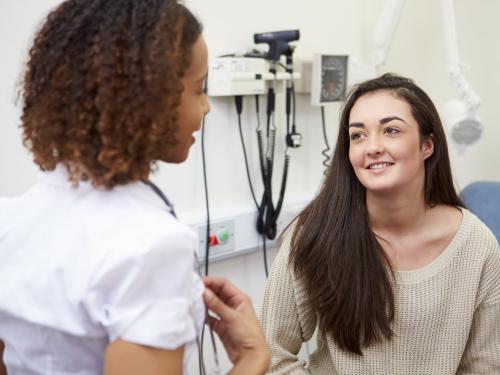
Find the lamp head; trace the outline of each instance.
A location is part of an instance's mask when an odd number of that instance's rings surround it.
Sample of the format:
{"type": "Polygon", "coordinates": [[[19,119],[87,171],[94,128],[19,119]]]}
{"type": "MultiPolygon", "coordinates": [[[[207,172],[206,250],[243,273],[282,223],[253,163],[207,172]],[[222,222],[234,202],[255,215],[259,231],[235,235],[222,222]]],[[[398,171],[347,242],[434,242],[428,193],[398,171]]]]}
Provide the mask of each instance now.
{"type": "Polygon", "coordinates": [[[450,100],[445,105],[443,109],[443,120],[449,136],[458,149],[459,154],[463,154],[466,148],[479,140],[483,131],[483,126],[477,114],[477,110],[469,109],[465,102],[462,100],[450,100]]]}

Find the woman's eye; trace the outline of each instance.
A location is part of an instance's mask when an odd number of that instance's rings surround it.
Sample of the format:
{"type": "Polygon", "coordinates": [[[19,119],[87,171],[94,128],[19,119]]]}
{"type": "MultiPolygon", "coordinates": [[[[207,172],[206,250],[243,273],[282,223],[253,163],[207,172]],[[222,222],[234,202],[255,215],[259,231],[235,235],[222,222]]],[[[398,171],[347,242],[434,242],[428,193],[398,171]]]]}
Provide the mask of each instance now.
{"type": "Polygon", "coordinates": [[[384,129],[384,133],[389,134],[396,134],[400,132],[399,129],[392,127],[388,127],[384,129]]]}
{"type": "Polygon", "coordinates": [[[350,134],[350,138],[352,141],[359,140],[361,138],[362,134],[358,132],[357,132],[350,134]]]}

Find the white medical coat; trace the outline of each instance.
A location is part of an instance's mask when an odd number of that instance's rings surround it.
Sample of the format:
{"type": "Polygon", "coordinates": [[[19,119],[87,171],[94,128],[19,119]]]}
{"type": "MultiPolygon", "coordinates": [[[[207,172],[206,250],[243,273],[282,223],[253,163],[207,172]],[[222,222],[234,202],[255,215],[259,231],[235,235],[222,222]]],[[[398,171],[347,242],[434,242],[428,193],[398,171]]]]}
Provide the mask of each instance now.
{"type": "Polygon", "coordinates": [[[119,338],[132,342],[170,350],[186,344],[185,365],[196,342],[197,335],[204,319],[204,309],[202,298],[203,285],[195,270],[195,252],[196,238],[193,232],[174,218],[164,203],[148,186],[141,182],[118,186],[110,190],[93,188],[88,182],[81,182],[78,188],[72,188],[64,167],[58,167],[55,171],[42,173],[38,182],[23,195],[12,199],[0,198],[0,337],[5,343],[4,361],[10,375],[23,374],[65,375],[70,374],[93,375],[102,373],[103,355],[107,344],[119,338]]]}

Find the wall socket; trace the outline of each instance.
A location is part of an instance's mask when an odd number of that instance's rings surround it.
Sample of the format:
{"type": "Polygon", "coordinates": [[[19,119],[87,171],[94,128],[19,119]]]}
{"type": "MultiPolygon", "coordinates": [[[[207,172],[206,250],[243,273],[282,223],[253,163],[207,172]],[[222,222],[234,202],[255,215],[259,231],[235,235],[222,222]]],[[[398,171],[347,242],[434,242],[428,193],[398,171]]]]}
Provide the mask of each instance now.
{"type": "MultiPolygon", "coordinates": [[[[252,201],[244,204],[221,207],[211,212],[211,216],[210,235],[218,238],[219,244],[209,247],[210,258],[210,262],[217,261],[237,256],[262,249],[262,235],[257,232],[256,227],[257,213],[252,201]],[[220,241],[220,236],[227,241],[220,241]]],[[[289,223],[312,199],[314,193],[307,193],[294,196],[287,197],[287,202],[283,207],[277,223],[278,228],[278,232],[284,229],[289,223]]],[[[206,247],[206,223],[204,219],[205,213],[201,211],[192,213],[180,214],[181,221],[191,226],[198,236],[197,250],[198,254],[198,261],[204,262],[206,247]]],[[[275,247],[275,241],[267,241],[268,248],[275,247]]]]}
{"type": "MultiPolygon", "coordinates": [[[[223,255],[231,252],[235,250],[235,224],[234,219],[228,219],[230,220],[217,221],[210,223],[210,230],[209,239],[210,245],[209,250],[210,256],[223,255]]],[[[198,247],[200,252],[200,257],[205,255],[207,236],[207,225],[200,225],[198,228],[198,235],[199,243],[198,247]]]]}

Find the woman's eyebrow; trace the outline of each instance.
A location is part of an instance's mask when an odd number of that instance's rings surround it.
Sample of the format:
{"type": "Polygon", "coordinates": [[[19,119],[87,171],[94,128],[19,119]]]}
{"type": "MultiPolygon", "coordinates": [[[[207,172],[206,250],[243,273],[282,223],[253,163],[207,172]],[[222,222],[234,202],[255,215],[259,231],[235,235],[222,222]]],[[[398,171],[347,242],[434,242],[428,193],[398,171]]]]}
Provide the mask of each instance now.
{"type": "MultiPolygon", "coordinates": [[[[404,122],[402,123],[408,124],[404,120],[397,116],[387,116],[389,117],[385,117],[379,120],[379,124],[382,125],[394,120],[398,120],[404,122]]],[[[349,123],[349,128],[353,127],[356,128],[364,128],[365,126],[363,123],[359,122],[354,122],[350,124],[349,123]]]]}
{"type": "Polygon", "coordinates": [[[402,123],[408,124],[404,120],[397,116],[387,116],[389,117],[385,117],[379,120],[379,123],[382,125],[394,120],[398,120],[404,122],[402,123]]]}
{"type": "Polygon", "coordinates": [[[359,122],[355,122],[350,124],[349,123],[349,128],[353,127],[358,128],[363,128],[366,126],[363,123],[359,122]]]}

